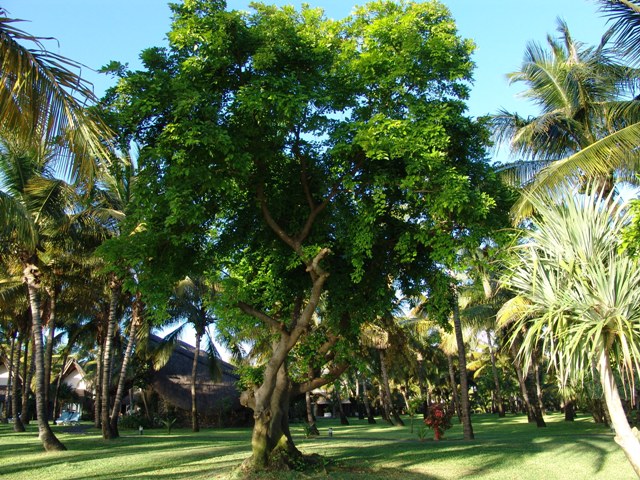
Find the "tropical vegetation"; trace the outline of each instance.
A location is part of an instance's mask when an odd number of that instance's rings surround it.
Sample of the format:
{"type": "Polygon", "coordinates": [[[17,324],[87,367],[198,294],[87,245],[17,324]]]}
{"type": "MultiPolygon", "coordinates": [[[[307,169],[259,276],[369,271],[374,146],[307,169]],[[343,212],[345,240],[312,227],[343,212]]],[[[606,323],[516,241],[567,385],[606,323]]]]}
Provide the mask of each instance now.
{"type": "MultiPolygon", "coordinates": [[[[37,419],[38,437],[46,451],[85,448],[69,429],[100,429],[100,448],[116,453],[123,447],[174,448],[171,459],[210,461],[226,447],[216,445],[195,455],[187,446],[210,442],[206,428],[252,418],[252,429],[220,432],[235,453],[212,470],[231,470],[242,462],[239,475],[286,469],[386,476],[384,467],[399,466],[397,440],[410,433],[407,459],[427,449],[436,457],[403,469],[413,476],[441,467],[442,477],[522,475],[524,460],[512,458],[493,468],[487,460],[521,441],[522,452],[538,444],[542,463],[573,461],[555,447],[595,445],[607,454],[596,461],[585,453],[578,468],[586,476],[619,471],[622,454],[640,477],[639,411],[635,390],[640,362],[638,330],[640,201],[635,200],[640,117],[637,46],[640,41],[640,1],[601,0],[602,11],[614,21],[597,46],[587,46],[571,35],[567,21],[558,21],[558,36],[527,46],[522,66],[508,78],[527,87],[524,95],[540,108],[530,119],[506,110],[478,120],[465,113],[473,69],[473,43],[459,36],[448,9],[439,2],[371,1],[341,20],[328,19],[320,8],[253,4],[250,11],[234,11],[222,0],[186,0],[174,5],[168,47],[144,49],[138,71],[114,61],[103,68],[115,81],[102,100],[96,99],[73,61],[51,53],[0,8],[0,357],[7,380],[2,399],[0,432],[32,456],[31,420],[37,419]],[[160,397],[151,378],[178,352],[188,352],[189,410],[160,397]],[[69,427],[54,424],[59,412],[82,401],[63,379],[69,370],[81,371],[91,390],[83,423],[69,427]],[[235,400],[222,399],[215,412],[204,402],[199,365],[206,356],[213,385],[230,372],[237,378],[235,400]],[[508,143],[518,162],[492,166],[491,143],[508,143]],[[385,456],[357,435],[388,435],[385,456]],[[377,459],[356,473],[356,442],[377,459]],[[456,459],[472,455],[484,465],[472,473],[456,459]],[[442,446],[424,442],[428,425],[438,438],[451,426],[442,446]],[[191,328],[196,346],[190,350],[179,339],[191,328]],[[219,359],[219,345],[231,351],[230,366],[219,359]],[[613,450],[606,427],[612,427],[620,452],[613,450]],[[342,463],[331,468],[326,453],[342,463]],[[161,342],[153,334],[170,331],[161,342]]],[[[40,474],[0,455],[9,472],[34,478],[40,474]]],[[[53,459],[41,470],[47,475],[67,475],[53,459]]],[[[160,461],[177,478],[193,473],[184,463],[177,473],[160,461]]],[[[139,469],[111,452],[124,471],[139,469]]],[[[84,438],[89,452],[97,449],[93,432],[84,438]]],[[[136,453],[131,460],[156,470],[136,453]]],[[[539,465],[530,476],[544,476],[539,465]]]]}

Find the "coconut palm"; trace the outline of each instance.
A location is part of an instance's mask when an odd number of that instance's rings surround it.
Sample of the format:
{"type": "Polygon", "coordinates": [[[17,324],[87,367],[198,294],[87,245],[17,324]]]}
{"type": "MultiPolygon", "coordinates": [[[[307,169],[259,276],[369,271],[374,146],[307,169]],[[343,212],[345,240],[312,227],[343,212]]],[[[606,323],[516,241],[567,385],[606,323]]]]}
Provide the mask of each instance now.
{"type": "Polygon", "coordinates": [[[23,142],[34,141],[56,146],[58,153],[58,171],[71,181],[87,181],[96,177],[99,167],[96,160],[109,158],[104,142],[111,137],[111,132],[98,117],[86,109],[86,104],[95,101],[92,86],[78,75],[81,65],[64,57],[47,51],[42,42],[47,39],[35,37],[16,27],[19,20],[7,18],[5,9],[0,8],[0,128],[3,136],[7,133],[19,137],[23,142]]]}
{"type": "Polygon", "coordinates": [[[629,427],[620,398],[616,370],[625,385],[629,385],[633,374],[640,366],[640,266],[637,259],[618,253],[621,232],[631,219],[628,210],[608,196],[600,196],[591,186],[588,195],[567,195],[559,202],[541,196],[529,198],[538,214],[523,243],[513,250],[514,263],[505,281],[518,296],[508,302],[499,313],[499,321],[509,317],[515,322],[512,339],[522,334],[521,358],[527,364],[535,350],[540,348],[549,354],[551,366],[555,367],[559,378],[566,384],[585,375],[594,364],[599,375],[612,425],[616,432],[615,440],[622,448],[635,471],[640,476],[640,443],[629,427]]]}
{"type": "Polygon", "coordinates": [[[2,226],[6,233],[7,244],[4,250],[4,261],[13,263],[14,271],[21,270],[23,280],[27,287],[32,320],[33,347],[35,352],[36,400],[40,437],[46,450],[59,450],[64,448],[49,428],[45,402],[45,377],[44,349],[42,333],[42,307],[41,298],[44,288],[42,267],[44,263],[40,257],[47,254],[53,244],[64,241],[69,232],[72,217],[68,213],[76,210],[78,198],[74,188],[67,183],[54,177],[52,165],[55,159],[44,145],[37,145],[14,135],[5,135],[0,144],[0,183],[4,189],[0,190],[2,226]],[[19,226],[12,230],[11,224],[19,226]]]}
{"type": "MultiPolygon", "coordinates": [[[[640,101],[634,98],[638,84],[637,71],[618,62],[609,45],[611,32],[606,33],[597,47],[588,47],[573,39],[565,22],[559,21],[559,38],[548,37],[548,50],[536,43],[528,44],[521,70],[508,75],[510,83],[523,83],[528,87],[521,95],[537,104],[541,112],[537,117],[524,118],[509,111],[502,111],[492,117],[493,131],[499,143],[510,142],[512,154],[525,160],[507,166],[503,171],[515,174],[517,184],[524,184],[529,193],[557,187],[563,183],[581,181],[584,177],[606,179],[609,183],[613,173],[624,174],[626,179],[632,179],[639,160],[636,146],[640,143],[640,129],[636,126],[640,118],[640,101]]],[[[525,195],[515,205],[513,211],[517,218],[530,213],[529,196],[525,195]]]]}
{"type": "Polygon", "coordinates": [[[214,287],[203,278],[197,277],[193,278],[187,277],[178,283],[171,301],[169,310],[173,320],[180,324],[164,339],[167,344],[173,346],[179,337],[183,334],[186,327],[191,326],[195,331],[195,349],[191,379],[192,419],[192,431],[199,432],[197,400],[197,368],[200,355],[202,338],[205,338],[206,345],[205,350],[208,356],[211,377],[218,381],[221,377],[220,357],[207,327],[214,323],[216,319],[212,312],[210,302],[215,292],[214,287]]]}

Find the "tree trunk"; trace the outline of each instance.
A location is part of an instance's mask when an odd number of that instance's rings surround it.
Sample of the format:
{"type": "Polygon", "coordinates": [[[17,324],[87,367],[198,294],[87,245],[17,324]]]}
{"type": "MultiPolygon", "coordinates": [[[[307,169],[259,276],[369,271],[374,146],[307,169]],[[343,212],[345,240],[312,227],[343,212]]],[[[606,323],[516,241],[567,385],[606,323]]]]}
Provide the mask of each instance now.
{"type": "Polygon", "coordinates": [[[151,420],[150,412],[148,406],[146,398],[146,391],[141,388],[139,388],[145,412],[145,415],[148,420],[151,420]]]}
{"type": "Polygon", "coordinates": [[[381,372],[383,392],[382,399],[385,406],[385,412],[388,416],[387,421],[396,426],[404,426],[404,423],[398,414],[393,405],[388,374],[386,364],[386,355],[384,349],[378,349],[379,353],[381,365],[381,372]]]}
{"type": "Polygon", "coordinates": [[[305,392],[306,411],[308,430],[308,436],[318,436],[319,432],[316,423],[316,419],[313,413],[312,405],[311,392],[305,392]]]}
{"type": "Polygon", "coordinates": [[[12,416],[11,407],[11,399],[12,391],[13,375],[14,369],[13,369],[15,346],[16,342],[17,330],[14,330],[11,334],[10,349],[8,371],[7,387],[4,402],[3,414],[2,423],[8,423],[9,418],[12,416]]]}
{"type": "Polygon", "coordinates": [[[199,432],[198,410],[197,405],[197,389],[196,391],[197,383],[197,374],[198,360],[200,352],[201,334],[197,333],[195,340],[196,341],[194,358],[192,366],[191,377],[191,407],[192,429],[193,432],[199,432]]]}
{"type": "Polygon", "coordinates": [[[47,293],[49,296],[49,311],[47,326],[47,338],[45,348],[45,356],[44,360],[45,364],[45,383],[46,387],[45,394],[45,403],[48,414],[48,420],[55,420],[55,413],[56,405],[54,401],[53,406],[50,401],[51,378],[53,351],[53,346],[55,338],[56,304],[58,291],[57,286],[54,286],[46,289],[47,293]]]}
{"type": "Polygon", "coordinates": [[[510,348],[513,364],[518,380],[522,397],[526,411],[529,423],[536,421],[536,416],[529,395],[525,379],[526,378],[518,360],[519,340],[515,338],[515,341],[511,343],[510,348]]]}
{"type": "MultiPolygon", "coordinates": [[[[455,377],[455,373],[453,359],[453,355],[447,354],[447,358],[449,375],[449,379],[451,388],[453,405],[457,415],[459,422],[462,423],[462,415],[460,407],[460,403],[458,394],[457,383],[455,377]]],[[[425,414],[427,411],[425,408],[425,414]]]]}
{"type": "Polygon", "coordinates": [[[39,290],[40,286],[40,273],[38,268],[32,264],[26,264],[24,270],[24,278],[28,289],[32,320],[32,326],[33,344],[35,356],[36,396],[36,408],[38,420],[39,434],[39,439],[41,440],[46,451],[57,451],[66,450],[66,447],[56,438],[47,421],[47,414],[44,399],[45,380],[44,375],[44,356],[42,330],[42,324],[40,314],[39,290]]]}
{"type": "Polygon", "coordinates": [[[376,424],[376,421],[373,415],[369,400],[368,394],[366,386],[366,379],[362,379],[362,389],[363,401],[365,408],[367,416],[368,424],[376,424]]]}
{"type": "Polygon", "coordinates": [[[136,340],[137,329],[141,320],[141,305],[138,293],[132,307],[132,316],[130,326],[129,337],[122,362],[120,374],[112,411],[110,421],[110,427],[113,438],[119,438],[118,421],[122,403],[122,399],[125,391],[126,373],[133,351],[136,340]]]}
{"type": "Polygon", "coordinates": [[[454,329],[458,350],[458,354],[460,377],[460,408],[462,420],[463,432],[463,436],[465,440],[470,440],[475,439],[470,416],[469,388],[468,384],[466,364],[466,353],[462,331],[460,317],[459,313],[458,296],[456,287],[454,285],[453,317],[454,329]]]}
{"type": "Polygon", "coordinates": [[[293,444],[288,424],[288,417],[289,401],[291,386],[284,361],[277,370],[270,361],[265,371],[263,384],[259,388],[243,392],[241,396],[241,403],[254,411],[254,426],[252,436],[252,456],[243,463],[243,468],[253,470],[263,470],[271,466],[276,459],[288,464],[295,457],[301,455],[293,444]]]}
{"type": "Polygon", "coordinates": [[[16,352],[14,359],[13,371],[12,400],[12,409],[14,422],[13,426],[14,432],[24,432],[25,428],[21,420],[19,404],[18,387],[18,382],[22,342],[21,336],[18,341],[16,352]]]}
{"type": "Polygon", "coordinates": [[[608,351],[602,347],[598,361],[598,369],[607,407],[610,417],[612,425],[616,432],[615,440],[622,449],[635,472],[638,477],[640,477],[640,443],[628,423],[624,409],[621,402],[615,378],[609,362],[608,351]]]}
{"type": "Polygon", "coordinates": [[[342,425],[349,425],[349,422],[344,412],[344,409],[342,405],[341,398],[339,391],[339,382],[334,382],[335,398],[336,400],[339,413],[341,426],[342,425]]]}
{"type": "Polygon", "coordinates": [[[495,388],[495,399],[497,406],[498,414],[500,418],[505,417],[505,411],[503,403],[500,383],[499,376],[496,364],[495,350],[494,349],[490,331],[486,330],[488,340],[492,369],[493,376],[495,388]]]}
{"type": "Polygon", "coordinates": [[[30,353],[32,358],[33,356],[29,348],[31,333],[31,329],[27,327],[24,333],[24,349],[23,372],[22,378],[23,378],[22,398],[21,407],[21,418],[23,425],[28,425],[30,421],[29,400],[29,395],[31,380],[35,366],[33,360],[30,363],[30,353]]]}
{"type": "Polygon", "coordinates": [[[67,368],[68,355],[69,349],[65,349],[65,354],[62,360],[62,367],[56,383],[56,385],[53,402],[54,408],[53,407],[54,413],[53,418],[55,421],[55,408],[57,404],[59,395],[59,391],[62,383],[64,374],[67,368]]]}
{"type": "Polygon", "coordinates": [[[574,421],[575,417],[575,410],[574,403],[572,399],[568,400],[565,400],[564,411],[564,420],[567,421],[574,421]]]}
{"type": "Polygon", "coordinates": [[[109,439],[113,438],[114,433],[111,429],[109,411],[109,403],[111,380],[110,372],[112,361],[113,339],[116,326],[116,316],[121,284],[117,279],[113,278],[110,283],[110,290],[111,294],[109,314],[107,328],[104,345],[103,360],[102,390],[101,411],[101,418],[102,434],[104,439],[109,439]]]}
{"type": "Polygon", "coordinates": [[[94,424],[95,428],[100,429],[101,427],[102,395],[103,360],[103,341],[98,337],[98,349],[96,357],[96,371],[95,386],[94,409],[94,424]]]}

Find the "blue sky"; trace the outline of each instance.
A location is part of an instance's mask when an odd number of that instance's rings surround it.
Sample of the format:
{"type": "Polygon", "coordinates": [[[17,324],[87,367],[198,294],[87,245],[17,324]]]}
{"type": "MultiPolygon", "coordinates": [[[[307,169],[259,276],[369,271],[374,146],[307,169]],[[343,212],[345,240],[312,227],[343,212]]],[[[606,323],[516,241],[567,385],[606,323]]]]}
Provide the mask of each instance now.
{"type": "MultiPolygon", "coordinates": [[[[477,46],[474,57],[477,67],[474,74],[475,82],[469,102],[469,113],[474,116],[495,112],[501,107],[524,114],[535,113],[534,107],[516,97],[519,88],[508,85],[505,74],[518,68],[527,42],[532,40],[544,43],[547,33],[555,33],[557,17],[562,17],[567,21],[574,38],[589,44],[596,44],[606,28],[606,20],[598,10],[598,2],[593,0],[443,0],[450,9],[463,37],[473,39],[477,46]]],[[[47,48],[77,61],[93,69],[97,69],[111,60],[117,60],[135,67],[139,65],[138,56],[141,50],[147,47],[166,44],[165,36],[170,26],[170,11],[165,0],[112,0],[108,1],[86,0],[5,0],[1,3],[9,11],[10,17],[24,19],[30,22],[20,25],[25,31],[41,36],[54,37],[58,40],[46,42],[47,48]]],[[[311,5],[324,8],[329,17],[342,18],[350,12],[353,6],[365,2],[346,0],[307,0],[311,5]]],[[[82,74],[95,85],[96,94],[100,95],[110,84],[110,79],[92,72],[88,67],[82,74]]],[[[249,2],[244,0],[228,0],[228,8],[247,9],[249,2]]],[[[268,3],[301,5],[301,1],[276,0],[268,3]]]]}

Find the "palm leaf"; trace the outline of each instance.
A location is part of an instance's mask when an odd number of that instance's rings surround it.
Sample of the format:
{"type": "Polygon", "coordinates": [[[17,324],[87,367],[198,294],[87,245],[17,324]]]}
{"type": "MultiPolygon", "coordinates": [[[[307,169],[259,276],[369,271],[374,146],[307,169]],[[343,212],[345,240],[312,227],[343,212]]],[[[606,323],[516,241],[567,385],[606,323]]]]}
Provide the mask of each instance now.
{"type": "Polygon", "coordinates": [[[79,179],[90,180],[96,177],[99,169],[95,159],[109,159],[109,153],[103,142],[112,137],[111,132],[100,120],[88,111],[78,98],[93,102],[95,98],[90,85],[72,70],[81,70],[81,65],[62,56],[46,51],[41,42],[44,38],[35,37],[15,27],[16,20],[0,16],[0,127],[2,131],[21,135],[26,140],[36,139],[50,145],[60,145],[60,173],[75,181],[79,179]],[[24,42],[34,44],[36,48],[30,49],[23,46],[24,42]]]}

